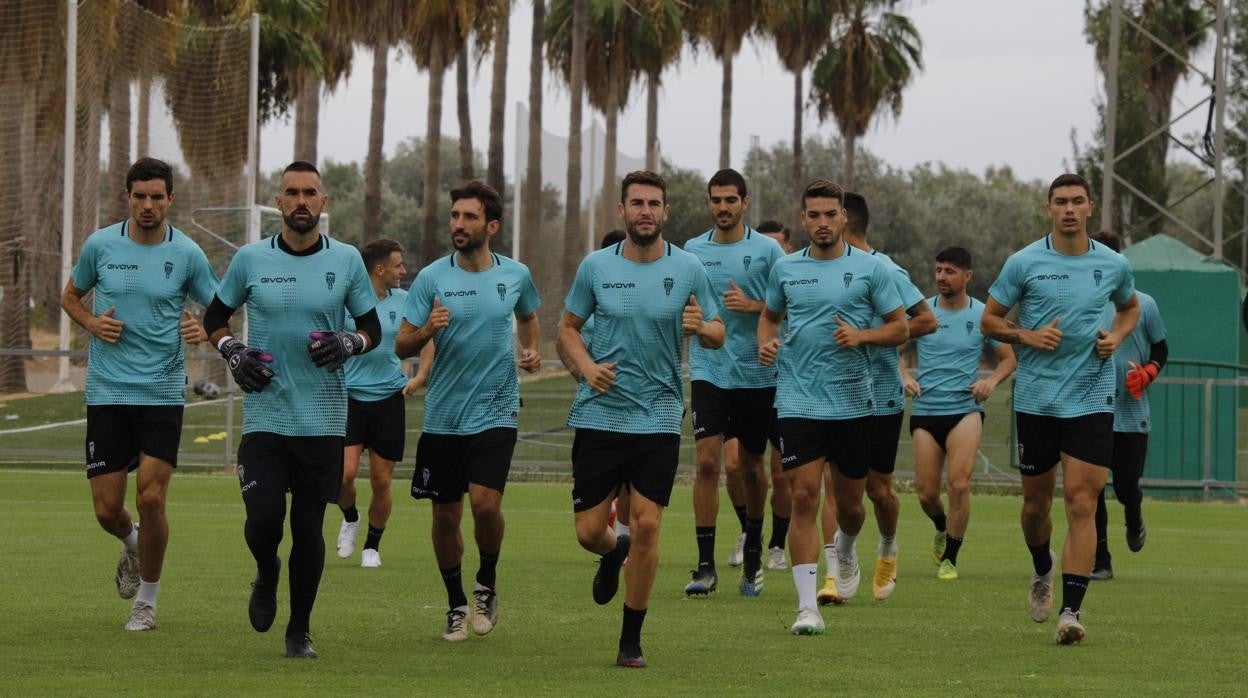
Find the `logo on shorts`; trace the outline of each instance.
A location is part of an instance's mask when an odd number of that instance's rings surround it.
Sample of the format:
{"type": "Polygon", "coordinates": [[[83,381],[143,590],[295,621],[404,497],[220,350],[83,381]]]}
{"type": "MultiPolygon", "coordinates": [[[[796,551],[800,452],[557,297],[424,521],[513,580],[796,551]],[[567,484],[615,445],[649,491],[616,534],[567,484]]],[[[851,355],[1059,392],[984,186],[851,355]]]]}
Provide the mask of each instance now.
{"type": "Polygon", "coordinates": [[[327,286],[327,290],[332,290],[335,282],[336,276],[334,272],[330,271],[325,273],[325,279],[327,286]]]}
{"type": "Polygon", "coordinates": [[[245,469],[243,464],[239,462],[237,469],[240,485],[244,484],[245,478],[245,469]]]}
{"type": "Polygon", "coordinates": [[[972,321],[966,321],[965,326],[966,332],[968,336],[973,332],[974,324],[972,321]]]}
{"type": "Polygon", "coordinates": [[[748,271],[750,265],[753,257],[749,255],[745,255],[742,260],[743,268],[748,271]]]}
{"type": "Polygon", "coordinates": [[[1103,277],[1103,273],[1101,269],[1093,269],[1093,277],[1096,287],[1100,285],[1103,277]]]}
{"type": "Polygon", "coordinates": [[[166,279],[170,278],[174,268],[173,262],[167,260],[164,264],[164,270],[166,279]]]}
{"type": "Polygon", "coordinates": [[[94,456],[95,446],[94,441],[90,441],[88,444],[88,453],[89,459],[94,460],[95,454],[94,456]]]}
{"type": "Polygon", "coordinates": [[[1024,444],[1020,441],[1017,445],[1018,459],[1020,462],[1020,468],[1022,462],[1024,459],[1024,444]]]}
{"type": "Polygon", "coordinates": [[[506,292],[506,285],[503,283],[498,283],[496,286],[496,290],[501,301],[505,300],[506,292]]]}
{"type": "Polygon", "coordinates": [[[395,313],[397,312],[392,310],[388,313],[391,324],[395,323],[397,314],[395,313]]]}
{"type": "Polygon", "coordinates": [[[428,486],[431,474],[429,468],[423,468],[421,473],[422,481],[422,489],[428,486]]]}
{"type": "Polygon", "coordinates": [[[849,287],[853,279],[853,274],[847,271],[843,276],[843,281],[845,288],[849,287]]]}
{"type": "Polygon", "coordinates": [[[663,285],[666,295],[669,296],[674,287],[674,279],[671,277],[665,277],[663,281],[663,285]]]}

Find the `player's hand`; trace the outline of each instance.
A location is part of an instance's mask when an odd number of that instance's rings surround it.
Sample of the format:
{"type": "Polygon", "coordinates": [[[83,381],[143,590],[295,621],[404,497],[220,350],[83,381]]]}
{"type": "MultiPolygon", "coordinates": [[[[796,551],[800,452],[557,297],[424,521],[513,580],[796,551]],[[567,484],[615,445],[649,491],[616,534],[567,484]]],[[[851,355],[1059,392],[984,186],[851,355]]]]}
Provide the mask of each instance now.
{"type": "Polygon", "coordinates": [[[124,322],[115,317],[116,307],[111,307],[90,321],[88,328],[92,334],[101,340],[111,344],[117,342],[124,326],[124,322]]]}
{"type": "Polygon", "coordinates": [[[921,387],[917,380],[916,380],[907,373],[902,377],[904,394],[911,397],[918,397],[921,393],[921,387]]]}
{"type": "Polygon", "coordinates": [[[728,281],[730,287],[728,291],[723,292],[724,305],[726,309],[737,312],[757,312],[757,303],[742,291],[731,278],[728,281]]]}
{"type": "Polygon", "coordinates": [[[188,344],[196,344],[202,342],[207,341],[207,336],[200,322],[195,319],[188,310],[183,308],[180,329],[182,339],[188,344]]]}
{"type": "Polygon", "coordinates": [[[530,373],[535,373],[539,371],[541,367],[541,359],[539,351],[528,349],[522,349],[518,363],[519,367],[530,373]]]}
{"type": "Polygon", "coordinates": [[[688,304],[684,307],[682,319],[682,326],[685,336],[691,336],[696,334],[702,329],[703,323],[703,313],[694,295],[690,295],[688,304]]]}
{"type": "Polygon", "coordinates": [[[330,372],[334,372],[343,366],[350,356],[363,353],[366,347],[366,343],[363,337],[358,333],[352,333],[326,330],[317,330],[309,333],[309,342],[307,346],[309,357],[316,366],[325,368],[330,372]]]}
{"type": "Polygon", "coordinates": [[[423,329],[430,338],[440,330],[448,326],[451,318],[451,309],[442,305],[439,297],[435,296],[433,300],[431,311],[423,329]]]}
{"type": "Polygon", "coordinates": [[[758,355],[759,353],[759,363],[764,366],[772,366],[776,360],[781,343],[780,338],[773,338],[773,339],[759,346],[758,355]]]}
{"type": "Polygon", "coordinates": [[[1056,351],[1064,335],[1058,327],[1060,318],[1055,318],[1052,322],[1045,326],[1022,334],[1026,345],[1042,351],[1056,351]]]}
{"type": "Polygon", "coordinates": [[[975,401],[979,403],[986,402],[996,387],[989,381],[981,379],[976,381],[969,386],[969,388],[975,401]]]}
{"type": "Polygon", "coordinates": [[[1098,356],[1102,359],[1109,359],[1120,345],[1121,339],[1113,333],[1102,330],[1098,330],[1098,338],[1095,344],[1095,349],[1098,356]]]}
{"type": "Polygon", "coordinates": [[[837,313],[834,317],[839,328],[834,332],[833,337],[838,347],[843,348],[855,348],[859,346],[863,343],[861,337],[862,331],[847,323],[837,313]]]}
{"type": "Polygon", "coordinates": [[[414,395],[417,391],[417,389],[424,386],[425,382],[423,378],[418,376],[408,380],[402,390],[403,396],[408,397],[414,395]]]}
{"type": "Polygon", "coordinates": [[[231,338],[220,345],[220,352],[226,359],[235,381],[244,391],[249,393],[260,392],[268,385],[276,374],[267,364],[274,361],[274,356],[261,350],[249,348],[241,341],[235,338],[231,338]]]}
{"type": "Polygon", "coordinates": [[[618,364],[614,362],[607,364],[590,364],[588,370],[584,371],[584,377],[589,386],[598,393],[605,393],[612,387],[616,379],[616,375],[615,370],[618,364]]]}
{"type": "Polygon", "coordinates": [[[1137,400],[1142,398],[1145,390],[1157,376],[1160,370],[1157,364],[1151,361],[1141,365],[1129,360],[1129,370],[1126,375],[1124,383],[1132,397],[1137,400]]]}

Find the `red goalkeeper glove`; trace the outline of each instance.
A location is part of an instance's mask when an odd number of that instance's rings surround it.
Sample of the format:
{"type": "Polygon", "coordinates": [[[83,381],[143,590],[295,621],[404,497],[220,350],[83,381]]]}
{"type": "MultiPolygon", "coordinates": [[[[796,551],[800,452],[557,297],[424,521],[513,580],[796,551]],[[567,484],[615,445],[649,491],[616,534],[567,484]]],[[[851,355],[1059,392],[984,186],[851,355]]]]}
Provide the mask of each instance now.
{"type": "Polygon", "coordinates": [[[1146,388],[1157,376],[1160,369],[1156,363],[1151,361],[1141,365],[1134,362],[1129,362],[1130,369],[1127,373],[1125,379],[1125,386],[1134,399],[1141,399],[1146,388]]]}

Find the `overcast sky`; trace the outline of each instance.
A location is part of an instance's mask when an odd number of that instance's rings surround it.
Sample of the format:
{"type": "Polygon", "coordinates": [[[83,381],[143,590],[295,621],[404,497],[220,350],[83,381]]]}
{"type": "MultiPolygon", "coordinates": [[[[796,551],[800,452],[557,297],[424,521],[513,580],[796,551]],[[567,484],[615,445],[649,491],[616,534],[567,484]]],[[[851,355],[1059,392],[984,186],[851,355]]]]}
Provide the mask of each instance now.
{"type": "MultiPolygon", "coordinates": [[[[925,69],[906,92],[901,118],[880,120],[859,143],[893,165],[904,167],[938,161],[981,174],[989,166],[1009,165],[1022,178],[1052,179],[1071,158],[1071,133],[1074,128],[1081,143],[1088,141],[1096,120],[1095,99],[1104,90],[1082,31],[1084,0],[931,0],[904,6],[923,37],[925,69]]],[[[678,164],[710,174],[717,168],[721,67],[709,52],[687,53],[664,73],[659,116],[659,137],[664,155],[678,164]]],[[[757,38],[744,47],[735,64],[732,145],[733,166],[741,166],[752,135],[765,145],[792,139],[793,78],[776,60],[774,44],[757,38]]],[[[319,145],[321,159],[363,162],[367,144],[371,81],[371,52],[357,49],[352,75],[322,102],[319,145]]],[[[399,141],[425,132],[428,79],[407,56],[391,51],[384,147],[389,155],[399,141]]],[[[509,54],[505,168],[510,176],[515,166],[515,101],[527,101],[532,5],[519,0],[513,13],[509,54]]],[[[643,155],[645,126],[645,87],[639,83],[620,121],[619,149],[626,154],[643,155]]],[[[472,78],[473,144],[484,153],[487,139],[491,61],[488,57],[472,78]]],[[[549,69],[545,76],[544,127],[559,136],[567,134],[569,102],[566,88],[549,69]]],[[[293,125],[277,121],[262,130],[262,165],[265,170],[279,168],[292,157],[293,125]]],[[[453,137],[458,134],[453,69],[446,77],[441,133],[453,137]]],[[[1180,84],[1173,113],[1177,114],[1208,93],[1196,78],[1180,84]]],[[[819,124],[813,109],[808,109],[805,132],[824,136],[835,131],[834,123],[819,124]]],[[[1180,134],[1204,130],[1204,107],[1174,130],[1180,134]]],[[[1208,52],[1197,60],[1207,70],[1208,52]]]]}

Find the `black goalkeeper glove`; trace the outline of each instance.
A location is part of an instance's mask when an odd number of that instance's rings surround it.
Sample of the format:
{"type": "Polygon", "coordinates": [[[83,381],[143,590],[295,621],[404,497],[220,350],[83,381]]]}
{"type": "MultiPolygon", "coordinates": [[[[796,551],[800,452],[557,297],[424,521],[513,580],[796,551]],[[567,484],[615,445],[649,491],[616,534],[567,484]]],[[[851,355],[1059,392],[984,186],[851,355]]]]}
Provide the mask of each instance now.
{"type": "Polygon", "coordinates": [[[343,366],[350,356],[365,352],[365,340],[357,333],[338,332],[325,330],[310,332],[309,337],[310,341],[307,347],[309,356],[312,361],[316,366],[325,368],[330,372],[334,372],[343,366]]]}
{"type": "Polygon", "coordinates": [[[247,347],[242,341],[232,337],[219,344],[219,351],[226,359],[234,380],[244,392],[253,393],[261,392],[271,381],[276,374],[267,364],[274,361],[274,356],[264,351],[247,347]]]}

